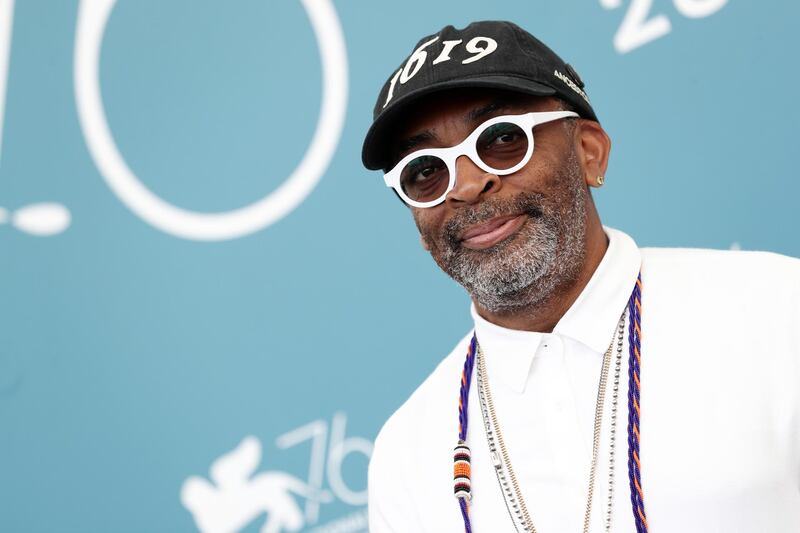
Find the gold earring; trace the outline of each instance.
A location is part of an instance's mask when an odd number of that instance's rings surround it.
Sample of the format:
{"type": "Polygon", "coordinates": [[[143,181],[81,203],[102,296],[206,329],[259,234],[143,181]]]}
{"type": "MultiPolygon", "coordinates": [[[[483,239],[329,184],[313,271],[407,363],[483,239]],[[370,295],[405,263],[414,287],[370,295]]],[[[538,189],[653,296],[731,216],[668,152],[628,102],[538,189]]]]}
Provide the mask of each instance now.
{"type": "Polygon", "coordinates": [[[596,182],[598,187],[603,185],[604,183],[604,176],[600,175],[598,177],[597,175],[596,182]]]}

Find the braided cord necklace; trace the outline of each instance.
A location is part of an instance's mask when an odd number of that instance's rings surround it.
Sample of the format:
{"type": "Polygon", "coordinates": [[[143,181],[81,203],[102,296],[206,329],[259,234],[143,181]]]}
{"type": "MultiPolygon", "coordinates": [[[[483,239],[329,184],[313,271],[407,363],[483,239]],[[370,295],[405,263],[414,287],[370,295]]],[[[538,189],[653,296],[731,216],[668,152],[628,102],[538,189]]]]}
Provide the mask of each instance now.
{"type": "Polygon", "coordinates": [[[640,272],[637,278],[636,284],[629,300],[628,309],[631,318],[629,330],[629,377],[628,400],[628,465],[631,501],[637,533],[648,533],[648,526],[644,506],[644,496],[641,482],[639,452],[640,444],[639,424],[640,420],[640,394],[641,332],[640,322],[642,281],[640,272]]]}
{"type": "MultiPolygon", "coordinates": [[[[637,533],[647,533],[648,529],[644,507],[644,499],[640,474],[639,447],[639,407],[640,385],[639,376],[641,343],[641,274],[640,272],[628,303],[629,329],[629,373],[628,466],[633,512],[637,533]]],[[[459,402],[459,437],[454,456],[454,492],[459,504],[465,527],[466,533],[472,533],[469,509],[471,498],[471,452],[466,442],[468,426],[468,398],[476,355],[481,352],[474,334],[470,343],[462,373],[459,402]]],[[[515,529],[532,533],[536,532],[524,503],[499,432],[497,436],[503,458],[499,457],[493,447],[493,429],[487,424],[487,435],[490,439],[491,458],[515,529]],[[503,470],[508,464],[510,486],[503,470]]],[[[613,392],[610,472],[609,477],[609,499],[605,529],[610,531],[611,509],[613,485],[614,444],[621,352],[621,333],[624,329],[624,313],[617,331],[617,357],[613,392]]],[[[584,532],[588,532],[599,436],[599,413],[605,380],[607,376],[611,350],[611,345],[604,358],[596,414],[592,464],[586,513],[584,521],[584,532]]],[[[483,393],[479,390],[482,412],[485,422],[490,414],[483,393]]],[[[479,386],[485,381],[483,357],[479,356],[479,386]]]]}

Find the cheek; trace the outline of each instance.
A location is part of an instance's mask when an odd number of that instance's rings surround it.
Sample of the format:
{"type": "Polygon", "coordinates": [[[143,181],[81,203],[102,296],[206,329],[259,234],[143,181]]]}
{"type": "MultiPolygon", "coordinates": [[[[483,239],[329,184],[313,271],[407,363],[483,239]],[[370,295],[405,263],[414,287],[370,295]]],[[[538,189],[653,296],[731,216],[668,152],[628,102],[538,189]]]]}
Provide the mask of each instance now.
{"type": "Polygon", "coordinates": [[[558,170],[549,163],[543,162],[539,162],[534,165],[530,164],[525,168],[514,174],[503,178],[503,182],[504,196],[512,197],[518,194],[527,193],[550,194],[557,186],[558,179],[557,176],[558,170]]]}
{"type": "Polygon", "coordinates": [[[423,209],[413,208],[413,218],[416,226],[421,235],[428,235],[432,234],[434,228],[438,227],[439,223],[433,214],[430,209],[423,209]]]}
{"type": "Polygon", "coordinates": [[[424,210],[415,209],[413,216],[415,224],[419,232],[423,246],[426,250],[430,251],[438,248],[437,244],[439,236],[441,232],[440,228],[442,223],[439,217],[434,214],[424,210]]]}
{"type": "Polygon", "coordinates": [[[574,172],[572,160],[569,153],[563,153],[555,151],[559,149],[563,152],[565,148],[542,142],[542,146],[537,145],[537,149],[528,165],[518,173],[506,180],[507,184],[517,189],[529,192],[540,192],[546,194],[556,193],[567,186],[564,182],[566,178],[572,179],[574,172]]]}

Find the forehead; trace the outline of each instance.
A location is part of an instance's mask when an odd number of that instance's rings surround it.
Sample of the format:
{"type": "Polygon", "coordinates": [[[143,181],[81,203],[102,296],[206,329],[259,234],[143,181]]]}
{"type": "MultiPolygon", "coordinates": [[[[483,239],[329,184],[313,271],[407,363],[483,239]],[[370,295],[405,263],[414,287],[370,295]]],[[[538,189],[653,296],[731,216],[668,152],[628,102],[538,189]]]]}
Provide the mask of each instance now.
{"type": "Polygon", "coordinates": [[[558,100],[548,97],[538,97],[509,91],[478,89],[461,89],[432,94],[411,105],[394,129],[396,133],[391,142],[391,150],[396,156],[407,148],[409,141],[421,137],[436,137],[446,131],[460,133],[468,132],[484,121],[501,114],[558,109],[558,100]]]}

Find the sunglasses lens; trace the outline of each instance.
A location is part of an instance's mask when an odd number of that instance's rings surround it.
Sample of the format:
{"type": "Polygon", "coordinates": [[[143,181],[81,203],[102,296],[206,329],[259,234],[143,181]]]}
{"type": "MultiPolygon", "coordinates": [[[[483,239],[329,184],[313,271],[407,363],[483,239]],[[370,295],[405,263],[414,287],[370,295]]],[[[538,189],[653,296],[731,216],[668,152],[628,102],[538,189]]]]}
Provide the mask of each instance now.
{"type": "Polygon", "coordinates": [[[403,190],[410,199],[420,202],[427,202],[435,200],[444,195],[449,183],[449,171],[443,160],[435,156],[425,155],[416,158],[407,163],[401,172],[400,181],[403,190]]]}
{"type": "Polygon", "coordinates": [[[488,127],[478,138],[476,148],[479,156],[484,163],[492,169],[501,170],[510,169],[522,161],[528,149],[528,136],[518,125],[508,122],[500,122],[488,127]]]}

